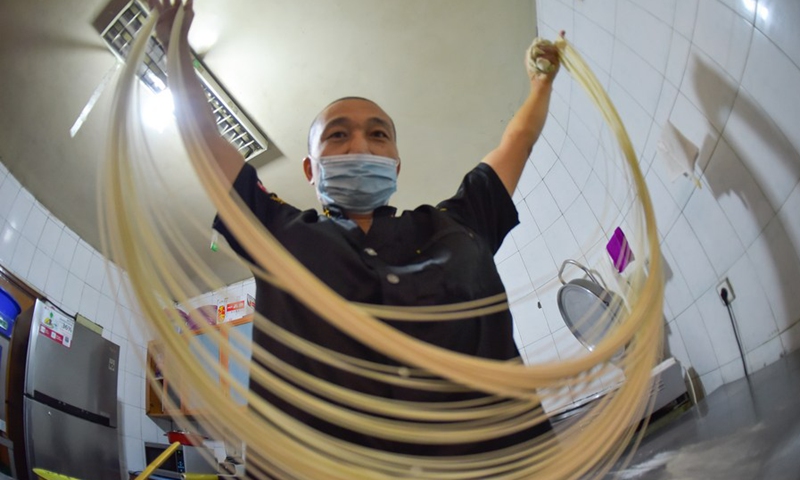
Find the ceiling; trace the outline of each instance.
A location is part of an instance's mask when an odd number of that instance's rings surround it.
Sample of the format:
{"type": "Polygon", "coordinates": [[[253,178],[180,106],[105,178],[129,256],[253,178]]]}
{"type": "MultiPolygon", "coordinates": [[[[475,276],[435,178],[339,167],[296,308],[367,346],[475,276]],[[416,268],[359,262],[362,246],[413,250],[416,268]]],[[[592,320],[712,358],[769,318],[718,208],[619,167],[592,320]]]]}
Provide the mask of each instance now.
{"type": "MultiPolygon", "coordinates": [[[[527,93],[527,79],[521,58],[535,34],[535,0],[195,0],[196,17],[190,41],[214,75],[272,141],[271,150],[253,161],[265,186],[301,209],[316,206],[314,191],[306,182],[299,165],[306,152],[306,135],[311,120],[330,100],[349,95],[365,96],[378,102],[396,121],[403,167],[393,204],[404,210],[452,196],[463,175],[497,144],[505,125],[527,93]]],[[[69,129],[116,60],[91,24],[106,5],[108,0],[5,0],[0,3],[0,155],[4,164],[44,206],[95,248],[101,249],[97,215],[97,177],[103,162],[114,82],[110,83],[74,139],[69,129]]],[[[227,284],[248,277],[246,270],[208,248],[210,232],[190,228],[189,218],[209,226],[215,212],[189,167],[175,127],[170,125],[160,131],[146,129],[148,142],[158,168],[169,184],[151,186],[150,196],[159,199],[191,242],[227,284]]]]}

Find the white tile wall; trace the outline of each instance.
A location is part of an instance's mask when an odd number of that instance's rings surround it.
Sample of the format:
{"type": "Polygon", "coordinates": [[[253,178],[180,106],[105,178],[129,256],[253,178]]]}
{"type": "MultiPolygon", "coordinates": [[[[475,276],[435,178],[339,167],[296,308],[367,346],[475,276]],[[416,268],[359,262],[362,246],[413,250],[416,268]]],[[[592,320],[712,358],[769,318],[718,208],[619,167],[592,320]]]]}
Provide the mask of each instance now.
{"type": "MultiPolygon", "coordinates": [[[[699,379],[706,393],[745,375],[728,310],[717,296],[716,285],[727,276],[737,297],[731,306],[751,372],[800,347],[800,168],[800,67],[800,4],[792,0],[761,0],[752,3],[735,0],[607,0],[579,1],[539,0],[539,32],[546,36],[563,29],[601,77],[608,78],[609,91],[636,148],[653,200],[666,270],[665,313],[669,351],[699,379]],[[703,182],[700,190],[686,177],[671,181],[656,150],[661,131],[668,120],[701,150],[695,174],[703,182]]],[[[618,225],[631,230],[623,221],[631,204],[627,182],[613,142],[580,88],[561,73],[556,83],[557,105],[530,159],[544,181],[515,197],[536,222],[541,235],[514,253],[513,246],[504,247],[500,264],[504,282],[523,293],[512,302],[514,310],[526,313],[519,337],[528,363],[543,362],[567,353],[568,335],[538,337],[549,331],[566,333],[555,299],[560,284],[555,278],[557,266],[569,255],[593,265],[608,264],[604,249],[608,234],[618,225]],[[588,173],[574,159],[582,158],[592,171],[588,173]],[[534,299],[543,306],[533,314],[534,299]],[[531,317],[542,323],[532,326],[531,317]]]]}
{"type": "Polygon", "coordinates": [[[121,418],[120,447],[127,469],[140,470],[144,467],[143,441],[162,441],[160,429],[144,415],[144,361],[147,336],[142,333],[143,320],[132,312],[117,295],[117,288],[124,278],[116,266],[106,264],[102,254],[88,245],[36,200],[0,162],[0,264],[28,283],[69,314],[80,313],[104,328],[103,336],[120,345],[120,364],[118,384],[118,398],[121,418]]]}

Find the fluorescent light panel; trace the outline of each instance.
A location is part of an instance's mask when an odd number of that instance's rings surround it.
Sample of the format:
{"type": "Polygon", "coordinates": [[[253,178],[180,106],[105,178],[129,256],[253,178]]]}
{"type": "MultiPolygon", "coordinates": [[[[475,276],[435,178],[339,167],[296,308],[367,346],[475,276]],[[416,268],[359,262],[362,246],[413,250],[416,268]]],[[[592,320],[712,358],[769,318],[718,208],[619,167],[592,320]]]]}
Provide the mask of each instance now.
{"type": "MultiPolygon", "coordinates": [[[[209,71],[193,53],[194,66],[215,116],[220,134],[236,147],[247,161],[268,148],[267,140],[257,127],[241,110],[209,71]]],[[[101,33],[110,49],[124,63],[133,40],[147,18],[148,12],[135,0],[128,3],[101,33]]],[[[151,37],[148,41],[144,62],[139,66],[137,73],[144,84],[157,94],[165,90],[167,85],[166,66],[166,56],[163,48],[155,38],[151,37]]]]}

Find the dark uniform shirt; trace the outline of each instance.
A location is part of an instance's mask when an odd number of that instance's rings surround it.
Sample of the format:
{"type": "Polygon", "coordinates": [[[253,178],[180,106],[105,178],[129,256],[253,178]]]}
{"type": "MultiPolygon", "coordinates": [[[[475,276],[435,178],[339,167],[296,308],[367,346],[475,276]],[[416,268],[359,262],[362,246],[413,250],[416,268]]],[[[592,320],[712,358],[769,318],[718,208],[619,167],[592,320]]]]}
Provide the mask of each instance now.
{"type": "MultiPolygon", "coordinates": [[[[276,239],[307,268],[336,292],[350,301],[372,304],[408,306],[441,305],[483,298],[505,292],[493,258],[507,233],[518,223],[517,212],[503,184],[491,167],[480,163],[464,179],[455,196],[433,207],[425,205],[398,215],[392,206],[376,209],[371,229],[366,234],[334,206],[321,215],[315,210],[298,210],[267,191],[259,181],[254,167],[246,164],[234,183],[234,190],[276,239]]],[[[505,311],[472,319],[442,322],[389,322],[394,327],[423,341],[455,351],[489,359],[508,360],[520,356],[514,342],[511,314],[505,311]]],[[[256,307],[258,312],[285,329],[321,346],[352,356],[390,365],[397,363],[344,334],[314,314],[289,295],[256,277],[256,307]]],[[[254,328],[253,341],[300,369],[337,384],[372,395],[395,399],[425,401],[454,401],[467,396],[417,391],[362,378],[322,364],[296,352],[254,328]]],[[[495,449],[530,437],[547,426],[509,438],[478,445],[420,446],[371,438],[324,422],[283,402],[259,385],[252,384],[253,390],[301,420],[323,431],[359,444],[394,452],[443,455],[464,454],[495,449]]],[[[220,219],[216,218],[213,224],[239,255],[254,263],[220,219]]]]}

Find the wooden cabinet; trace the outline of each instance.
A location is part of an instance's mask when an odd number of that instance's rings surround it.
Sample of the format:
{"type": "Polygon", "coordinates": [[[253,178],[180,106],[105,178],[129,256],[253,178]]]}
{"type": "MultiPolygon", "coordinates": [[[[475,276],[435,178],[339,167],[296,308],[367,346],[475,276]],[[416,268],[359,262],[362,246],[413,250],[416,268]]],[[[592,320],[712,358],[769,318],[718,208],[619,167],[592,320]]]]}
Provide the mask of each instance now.
{"type": "MultiPolygon", "coordinates": [[[[239,405],[245,405],[246,401],[234,388],[219,375],[218,367],[230,373],[234,381],[246,388],[249,384],[249,364],[253,326],[251,315],[238,320],[217,325],[213,327],[221,333],[219,337],[206,333],[194,332],[190,345],[190,349],[197,359],[199,365],[212,381],[218,384],[239,405]],[[246,357],[246,362],[237,361],[230,352],[234,350],[240,352],[246,357]]],[[[145,396],[146,415],[157,417],[166,417],[174,414],[191,415],[203,414],[204,407],[199,396],[191,391],[188,385],[183,385],[178,374],[170,371],[171,362],[169,353],[158,341],[152,341],[148,344],[147,355],[147,370],[152,373],[152,381],[146,383],[145,396]],[[171,399],[172,406],[166,399],[171,399]]]]}

